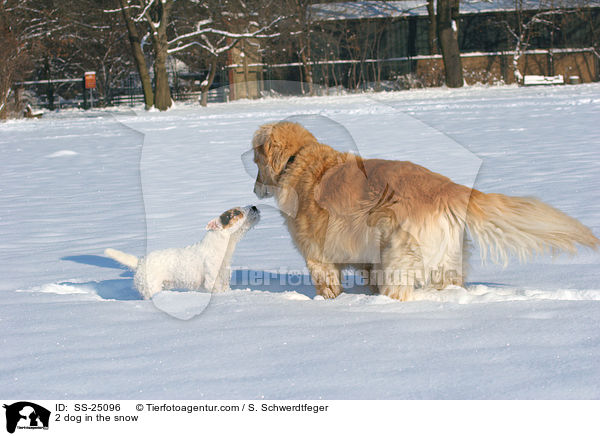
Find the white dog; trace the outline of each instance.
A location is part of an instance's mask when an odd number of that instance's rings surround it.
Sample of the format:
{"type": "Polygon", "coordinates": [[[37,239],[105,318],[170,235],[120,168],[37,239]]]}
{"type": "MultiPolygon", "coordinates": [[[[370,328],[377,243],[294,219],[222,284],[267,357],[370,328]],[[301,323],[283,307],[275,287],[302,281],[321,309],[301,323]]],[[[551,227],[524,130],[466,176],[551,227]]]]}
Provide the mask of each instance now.
{"type": "Polygon", "coordinates": [[[230,209],[208,223],[206,227],[208,232],[201,242],[182,248],[172,248],[154,251],[140,259],[134,256],[110,248],[105,250],[105,255],[130,268],[135,271],[134,284],[144,298],[149,300],[154,295],[164,289],[182,288],[193,290],[206,290],[212,292],[221,292],[229,290],[230,280],[230,262],[237,243],[260,219],[260,211],[254,206],[247,206],[230,209]]]}

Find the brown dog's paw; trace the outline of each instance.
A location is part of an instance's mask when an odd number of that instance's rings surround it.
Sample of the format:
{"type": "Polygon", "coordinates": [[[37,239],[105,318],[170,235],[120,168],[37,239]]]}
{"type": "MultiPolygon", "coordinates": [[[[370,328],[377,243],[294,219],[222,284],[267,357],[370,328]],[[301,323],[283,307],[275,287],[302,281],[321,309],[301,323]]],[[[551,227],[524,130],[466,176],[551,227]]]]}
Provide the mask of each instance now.
{"type": "Polygon", "coordinates": [[[408,285],[388,285],[390,286],[385,286],[380,289],[380,294],[385,295],[393,299],[401,301],[411,301],[415,299],[413,294],[414,288],[408,285]]]}
{"type": "Polygon", "coordinates": [[[317,294],[322,296],[323,298],[328,299],[333,299],[337,297],[338,296],[340,292],[337,292],[332,289],[328,287],[319,290],[317,290],[317,294]]]}

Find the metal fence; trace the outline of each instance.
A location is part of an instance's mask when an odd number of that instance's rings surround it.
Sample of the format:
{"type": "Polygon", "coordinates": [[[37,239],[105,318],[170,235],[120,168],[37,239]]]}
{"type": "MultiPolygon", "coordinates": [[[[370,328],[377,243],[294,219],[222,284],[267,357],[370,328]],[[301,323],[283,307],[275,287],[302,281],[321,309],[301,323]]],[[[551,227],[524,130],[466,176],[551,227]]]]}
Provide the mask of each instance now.
{"type": "MultiPolygon", "coordinates": [[[[131,73],[118,87],[110,89],[103,95],[98,93],[96,89],[90,90],[84,90],[82,78],[74,78],[43,80],[20,82],[14,84],[19,100],[34,107],[49,109],[78,108],[88,108],[92,105],[106,107],[106,106],[139,105],[144,103],[144,97],[139,76],[135,73],[131,73]]],[[[189,89],[198,87],[182,86],[176,79],[171,89],[171,95],[174,101],[200,103],[201,91],[189,89]]],[[[229,87],[214,83],[214,88],[208,91],[208,103],[229,102],[229,87]]]]}
{"type": "MultiPolygon", "coordinates": [[[[107,105],[121,106],[126,105],[134,106],[144,103],[144,96],[140,89],[139,92],[126,94],[121,94],[113,96],[107,105]]],[[[229,102],[229,95],[228,88],[220,87],[208,91],[208,103],[214,103],[229,102]]],[[[174,101],[197,103],[199,102],[202,94],[200,91],[195,91],[191,92],[172,92],[172,97],[174,101]]]]}

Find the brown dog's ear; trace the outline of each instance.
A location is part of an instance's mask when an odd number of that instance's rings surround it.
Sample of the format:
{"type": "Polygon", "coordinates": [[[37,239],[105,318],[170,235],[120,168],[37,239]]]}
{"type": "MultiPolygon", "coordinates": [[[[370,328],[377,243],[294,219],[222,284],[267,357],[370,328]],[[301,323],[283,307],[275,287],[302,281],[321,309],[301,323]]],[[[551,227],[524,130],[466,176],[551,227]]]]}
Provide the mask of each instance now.
{"type": "Polygon", "coordinates": [[[269,164],[272,169],[274,174],[280,174],[284,169],[287,164],[290,157],[296,155],[300,149],[310,144],[314,144],[318,142],[314,136],[300,124],[286,121],[268,126],[269,134],[264,143],[265,151],[269,164]]]}
{"type": "Polygon", "coordinates": [[[262,152],[266,158],[268,166],[272,173],[273,174],[279,174],[283,169],[287,161],[285,157],[286,151],[286,144],[284,140],[283,143],[280,133],[281,122],[277,124],[266,124],[261,126],[256,132],[253,138],[252,143],[254,149],[262,148],[262,152]]]}
{"type": "Polygon", "coordinates": [[[261,126],[255,133],[252,142],[253,149],[264,145],[267,140],[270,136],[273,129],[274,124],[265,124],[261,126]]]}
{"type": "Polygon", "coordinates": [[[272,170],[274,175],[279,175],[284,169],[288,159],[289,159],[289,150],[286,149],[285,144],[281,143],[275,135],[271,135],[265,143],[264,149],[266,154],[269,165],[272,170]]]}
{"type": "Polygon", "coordinates": [[[316,138],[300,124],[285,121],[273,124],[266,124],[260,127],[253,137],[253,148],[261,148],[267,160],[268,165],[273,175],[279,175],[284,169],[290,157],[294,155],[303,147],[312,143],[317,143],[316,138]]]}
{"type": "Polygon", "coordinates": [[[259,127],[259,128],[255,133],[252,142],[252,147],[256,150],[260,149],[263,155],[266,157],[269,168],[273,174],[278,174],[283,168],[280,162],[283,149],[282,144],[278,143],[278,140],[276,132],[276,124],[266,124],[259,127]]]}

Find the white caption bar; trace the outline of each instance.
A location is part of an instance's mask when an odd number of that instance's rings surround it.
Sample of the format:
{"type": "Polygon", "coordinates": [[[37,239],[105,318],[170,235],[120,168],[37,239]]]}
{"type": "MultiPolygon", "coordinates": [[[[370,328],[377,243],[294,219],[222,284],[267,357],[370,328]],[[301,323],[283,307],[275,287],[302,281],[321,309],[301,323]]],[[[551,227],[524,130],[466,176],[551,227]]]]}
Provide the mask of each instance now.
{"type": "Polygon", "coordinates": [[[367,434],[452,435],[550,435],[599,435],[599,425],[597,419],[600,403],[592,401],[320,401],[305,400],[295,401],[264,401],[260,400],[240,401],[168,401],[162,400],[92,401],[4,400],[4,430],[19,436],[36,435],[111,435],[152,434],[272,435],[367,434]],[[33,430],[46,430],[41,433],[33,430]]]}

